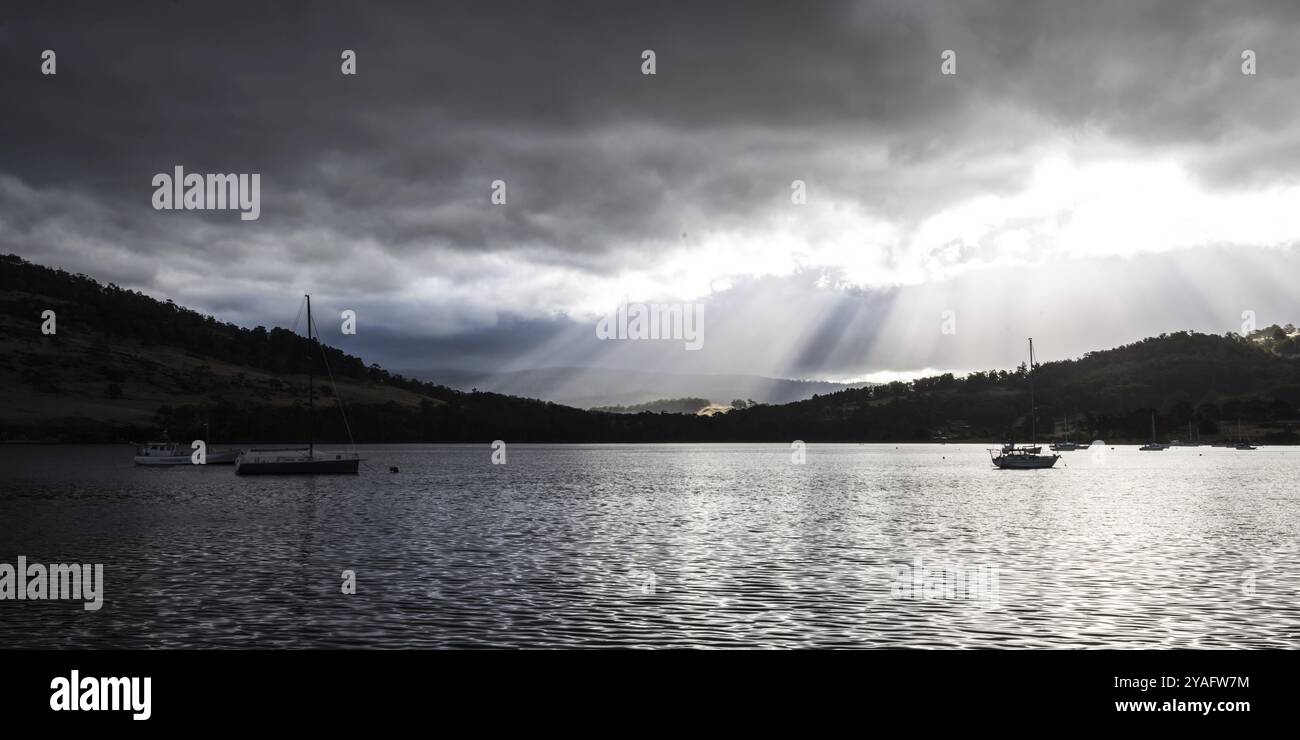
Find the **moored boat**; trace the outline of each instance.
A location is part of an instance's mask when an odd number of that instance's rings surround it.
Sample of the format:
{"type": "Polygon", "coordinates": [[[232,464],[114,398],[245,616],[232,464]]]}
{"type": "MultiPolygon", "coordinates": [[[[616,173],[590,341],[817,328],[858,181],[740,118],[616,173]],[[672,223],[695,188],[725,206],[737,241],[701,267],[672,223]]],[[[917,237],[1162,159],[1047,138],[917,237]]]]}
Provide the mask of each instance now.
{"type": "Polygon", "coordinates": [[[1200,446],[1199,437],[1199,433],[1195,434],[1193,432],[1193,426],[1191,421],[1188,422],[1188,441],[1177,440],[1173,440],[1169,446],[1174,447],[1196,447],[1200,446]]]}
{"type": "Polygon", "coordinates": [[[1069,425],[1068,414],[1065,415],[1066,438],[1064,441],[1054,443],[1050,445],[1050,449],[1055,452],[1068,451],[1072,451],[1084,448],[1088,446],[1071,441],[1070,429],[1069,425]]]}
{"type": "Polygon", "coordinates": [[[992,457],[993,464],[1000,469],[1040,469],[1053,467],[1060,456],[1055,454],[1051,455],[1044,455],[1027,451],[1027,448],[1014,448],[1008,452],[1004,451],[1000,454],[992,457]]]}
{"type": "Polygon", "coordinates": [[[302,473],[319,474],[354,474],[359,472],[360,457],[355,453],[322,453],[306,448],[261,448],[249,450],[240,455],[235,462],[235,472],[242,475],[253,474],[298,474],[302,473]]]}
{"type": "Polygon", "coordinates": [[[992,464],[999,469],[1040,469],[1051,468],[1061,456],[1057,454],[1041,455],[1041,447],[1035,443],[1036,429],[1033,377],[1035,362],[1032,338],[1029,338],[1029,362],[1027,374],[1030,392],[1030,422],[1031,432],[1029,445],[1004,444],[1000,450],[990,449],[989,452],[992,464]]]}
{"type": "Polygon", "coordinates": [[[1250,440],[1245,437],[1241,434],[1241,422],[1238,418],[1237,427],[1237,439],[1228,445],[1232,448],[1238,450],[1257,450],[1256,446],[1252,444],[1250,440]]]}
{"type": "MultiPolygon", "coordinates": [[[[150,442],[137,448],[134,458],[135,465],[150,466],[171,466],[196,465],[193,460],[192,451],[170,442],[150,442]]],[[[210,450],[205,453],[205,465],[215,465],[234,464],[241,451],[237,450],[210,450]]]]}
{"type": "MultiPolygon", "coordinates": [[[[264,474],[357,474],[362,460],[356,452],[338,452],[318,453],[314,448],[314,371],[310,363],[308,369],[308,445],[304,448],[256,448],[242,451],[235,461],[235,472],[239,475],[264,474]]],[[[315,338],[310,299],[307,294],[306,303],[308,342],[315,348],[320,343],[315,338]]],[[[320,357],[328,363],[322,348],[320,357]]],[[[336,388],[333,396],[337,399],[338,395],[336,388]]]]}
{"type": "Polygon", "coordinates": [[[1151,416],[1152,434],[1152,441],[1139,447],[1139,451],[1165,451],[1170,445],[1157,442],[1156,439],[1155,412],[1153,411],[1151,416]]]}

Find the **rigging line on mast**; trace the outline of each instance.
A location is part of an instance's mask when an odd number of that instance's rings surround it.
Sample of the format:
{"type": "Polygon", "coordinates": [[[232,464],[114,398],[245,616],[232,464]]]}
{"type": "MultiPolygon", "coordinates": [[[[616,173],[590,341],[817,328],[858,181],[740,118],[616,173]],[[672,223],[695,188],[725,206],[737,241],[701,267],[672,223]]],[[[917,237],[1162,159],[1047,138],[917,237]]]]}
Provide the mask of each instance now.
{"type": "MultiPolygon", "coordinates": [[[[353,453],[356,453],[355,443],[346,414],[343,400],[337,389],[337,385],[332,375],[332,371],[328,363],[323,343],[318,341],[323,362],[329,379],[336,403],[338,407],[347,433],[349,437],[349,443],[353,453]]],[[[316,328],[314,320],[312,320],[313,328],[316,328]]],[[[318,338],[319,332],[317,327],[316,332],[318,338]]]]}
{"type": "Polygon", "coordinates": [[[291,333],[297,334],[299,324],[302,318],[303,311],[306,304],[306,295],[300,303],[297,315],[296,314],[295,320],[291,328],[291,333]]]}

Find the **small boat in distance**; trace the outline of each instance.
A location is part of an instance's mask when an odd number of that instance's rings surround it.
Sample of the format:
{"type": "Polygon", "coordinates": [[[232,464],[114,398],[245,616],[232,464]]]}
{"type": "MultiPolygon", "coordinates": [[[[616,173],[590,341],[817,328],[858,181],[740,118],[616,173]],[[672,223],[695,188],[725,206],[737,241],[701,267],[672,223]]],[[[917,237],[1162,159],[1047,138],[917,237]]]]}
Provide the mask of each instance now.
{"type": "Polygon", "coordinates": [[[1150,443],[1143,445],[1138,449],[1141,451],[1164,451],[1170,446],[1156,441],[1155,416],[1155,412],[1153,411],[1151,416],[1152,432],[1152,440],[1150,443]]]}
{"type": "MultiPolygon", "coordinates": [[[[192,450],[187,450],[176,443],[168,442],[150,442],[137,448],[134,458],[135,465],[150,466],[172,466],[193,465],[192,450]]],[[[210,450],[205,453],[205,465],[222,465],[235,463],[241,450],[210,450]]]]}
{"type": "Polygon", "coordinates": [[[1188,441],[1177,440],[1173,440],[1170,444],[1171,447],[1196,447],[1200,446],[1199,437],[1199,433],[1193,434],[1193,423],[1189,420],[1188,427],[1188,441]]]}
{"type": "Polygon", "coordinates": [[[1235,441],[1229,445],[1234,449],[1239,450],[1255,450],[1259,449],[1251,443],[1250,440],[1245,437],[1241,434],[1241,421],[1239,417],[1237,424],[1237,436],[1235,441]]]}
{"type": "Polygon", "coordinates": [[[1210,446],[1243,450],[1254,450],[1259,449],[1250,440],[1241,434],[1241,423],[1239,418],[1237,425],[1236,436],[1231,439],[1222,439],[1211,444],[1210,446]]]}
{"type": "Polygon", "coordinates": [[[1054,443],[1050,446],[1051,450],[1055,452],[1079,450],[1087,446],[1073,442],[1070,438],[1068,415],[1065,415],[1066,437],[1065,441],[1054,443]]]}
{"type": "MultiPolygon", "coordinates": [[[[314,449],[314,371],[310,362],[308,368],[308,398],[309,402],[308,423],[308,446],[304,448],[266,448],[243,450],[235,461],[235,472],[239,475],[262,474],[358,474],[361,460],[357,452],[317,454],[314,449]]],[[[319,347],[319,342],[314,338],[310,299],[307,294],[306,302],[308,341],[312,347],[319,347]]],[[[321,356],[328,363],[322,348],[321,356]]],[[[335,388],[335,398],[339,397],[335,388]]]]}
{"type": "Polygon", "coordinates": [[[1041,447],[1035,444],[1036,426],[1033,383],[1034,357],[1032,338],[1029,338],[1029,362],[1027,375],[1029,380],[1031,435],[1030,444],[1017,446],[1013,443],[1007,443],[999,450],[989,449],[992,464],[999,469],[1040,469],[1051,468],[1061,456],[1057,454],[1041,455],[1041,447]]]}

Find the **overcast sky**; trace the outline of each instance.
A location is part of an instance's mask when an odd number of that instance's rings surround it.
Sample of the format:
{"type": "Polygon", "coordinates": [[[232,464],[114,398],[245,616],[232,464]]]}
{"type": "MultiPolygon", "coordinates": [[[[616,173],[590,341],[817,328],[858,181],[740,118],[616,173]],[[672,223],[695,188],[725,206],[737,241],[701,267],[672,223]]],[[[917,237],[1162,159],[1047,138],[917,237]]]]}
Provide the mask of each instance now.
{"type": "Polygon", "coordinates": [[[1063,358],[1178,329],[1237,331],[1248,309],[1264,324],[1300,320],[1295,281],[1300,272],[1300,4],[1292,2],[859,2],[477,2],[460,3],[274,3],[43,3],[0,11],[0,250],[160,296],[246,326],[292,324],[302,292],[311,292],[327,341],[388,367],[498,369],[584,365],[846,379],[1015,366],[1031,334],[1045,359],[1063,358]],[[192,172],[260,173],[261,218],[246,222],[230,211],[157,211],[151,205],[153,177],[180,165],[192,172]],[[691,353],[678,341],[597,341],[595,321],[623,301],[695,301],[705,305],[705,349],[691,353]],[[358,312],[358,334],[342,337],[335,317],[346,308],[358,312]],[[357,75],[340,74],[342,50],[357,52],[357,75]],[[57,75],[40,74],[44,49],[57,53],[57,75]],[[490,203],[493,180],[506,181],[507,205],[490,203]],[[942,53],[956,51],[956,75],[941,75],[942,53]],[[807,184],[807,204],[790,202],[795,179],[807,184]],[[645,49],[656,52],[656,75],[641,74],[645,49]],[[1241,74],[1246,49],[1256,52],[1256,75],[1241,74]],[[956,334],[943,334],[943,311],[954,311],[956,334]]]}

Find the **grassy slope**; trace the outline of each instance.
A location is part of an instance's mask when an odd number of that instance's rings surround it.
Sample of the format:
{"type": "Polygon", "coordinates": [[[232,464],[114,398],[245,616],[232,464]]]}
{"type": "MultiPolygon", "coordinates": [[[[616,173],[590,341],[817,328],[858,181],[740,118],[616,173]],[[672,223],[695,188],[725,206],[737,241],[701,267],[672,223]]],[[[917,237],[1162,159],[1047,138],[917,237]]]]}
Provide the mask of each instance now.
{"type": "MultiPolygon", "coordinates": [[[[75,418],[130,424],[149,425],[161,405],[201,404],[210,401],[263,403],[282,407],[306,404],[308,379],[306,375],[279,376],[254,368],[228,363],[173,348],[119,339],[105,341],[63,324],[54,336],[41,335],[38,316],[27,325],[11,316],[0,315],[0,420],[32,425],[60,419],[75,418]],[[110,398],[106,392],[114,382],[121,390],[121,398],[110,398]]],[[[426,396],[386,385],[339,380],[338,392],[346,404],[396,403],[403,406],[417,406],[426,396]]],[[[316,378],[317,404],[332,405],[332,400],[321,392],[328,380],[316,378]]]]}

